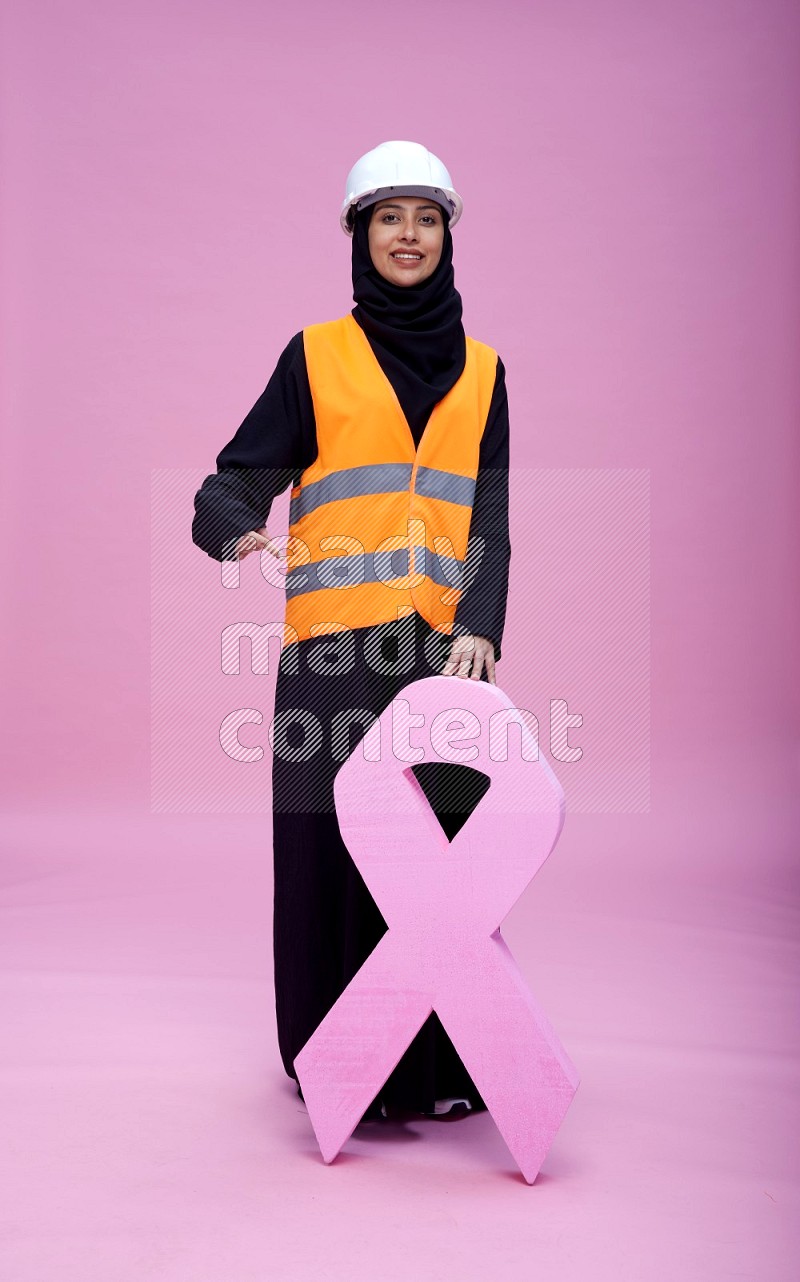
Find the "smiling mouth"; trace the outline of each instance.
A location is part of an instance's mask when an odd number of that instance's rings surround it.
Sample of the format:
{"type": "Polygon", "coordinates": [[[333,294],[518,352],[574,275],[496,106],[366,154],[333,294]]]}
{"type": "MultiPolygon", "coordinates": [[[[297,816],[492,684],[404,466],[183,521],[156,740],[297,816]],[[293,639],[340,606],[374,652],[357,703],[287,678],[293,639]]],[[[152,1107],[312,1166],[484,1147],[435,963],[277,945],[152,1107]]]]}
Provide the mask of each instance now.
{"type": "Polygon", "coordinates": [[[421,262],[422,260],[422,254],[408,253],[397,251],[390,254],[393,259],[400,261],[421,262]]]}

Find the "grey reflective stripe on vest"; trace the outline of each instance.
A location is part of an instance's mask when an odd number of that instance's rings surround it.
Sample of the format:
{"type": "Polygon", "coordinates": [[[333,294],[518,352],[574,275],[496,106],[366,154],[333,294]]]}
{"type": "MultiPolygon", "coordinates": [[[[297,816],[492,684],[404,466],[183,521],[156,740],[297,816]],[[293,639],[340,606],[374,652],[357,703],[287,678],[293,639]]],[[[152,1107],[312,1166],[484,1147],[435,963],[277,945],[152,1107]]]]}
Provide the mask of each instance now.
{"type": "MultiPolygon", "coordinates": [[[[409,575],[409,560],[407,547],[396,550],[332,557],[298,566],[286,575],[285,584],[287,598],[318,590],[337,589],[356,586],[366,583],[383,582],[388,585],[409,575]]],[[[463,563],[452,557],[440,555],[423,546],[414,545],[414,573],[423,573],[439,585],[458,588],[461,582],[463,563]]]]}
{"type": "Polygon", "coordinates": [[[421,572],[438,584],[447,587],[459,588],[461,584],[464,563],[452,557],[436,553],[424,546],[415,546],[415,553],[414,566],[415,572],[421,572]]]}
{"type": "Polygon", "coordinates": [[[322,505],[333,501],[374,494],[403,492],[409,488],[412,466],[409,462],[384,464],[366,465],[333,472],[316,481],[301,486],[300,493],[290,501],[290,523],[294,523],[322,505]]]}
{"type": "MultiPolygon", "coordinates": [[[[316,481],[302,485],[300,493],[290,500],[290,523],[293,524],[319,507],[329,502],[363,496],[402,492],[409,489],[412,472],[412,463],[390,463],[359,466],[333,472],[316,481]]],[[[476,480],[464,475],[426,467],[418,467],[415,483],[415,492],[421,496],[444,500],[459,505],[472,506],[476,480]]]]}
{"type": "Polygon", "coordinates": [[[463,475],[426,467],[418,467],[414,487],[415,493],[421,496],[444,500],[456,504],[472,506],[475,488],[475,480],[463,475]]]}
{"type": "Polygon", "coordinates": [[[287,598],[317,590],[346,588],[366,583],[401,579],[408,575],[408,548],[377,553],[362,553],[328,558],[296,567],[286,577],[285,582],[287,598]]]}

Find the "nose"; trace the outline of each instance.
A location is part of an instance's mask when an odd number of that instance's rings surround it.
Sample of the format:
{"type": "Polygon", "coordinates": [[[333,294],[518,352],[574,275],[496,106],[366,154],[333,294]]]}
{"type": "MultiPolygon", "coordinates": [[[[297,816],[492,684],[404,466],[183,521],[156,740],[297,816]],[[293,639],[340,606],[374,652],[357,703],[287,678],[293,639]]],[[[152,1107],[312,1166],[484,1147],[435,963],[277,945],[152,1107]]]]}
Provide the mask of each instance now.
{"type": "Polygon", "coordinates": [[[408,220],[405,225],[401,233],[401,239],[406,240],[417,240],[415,224],[412,220],[408,220]]]}

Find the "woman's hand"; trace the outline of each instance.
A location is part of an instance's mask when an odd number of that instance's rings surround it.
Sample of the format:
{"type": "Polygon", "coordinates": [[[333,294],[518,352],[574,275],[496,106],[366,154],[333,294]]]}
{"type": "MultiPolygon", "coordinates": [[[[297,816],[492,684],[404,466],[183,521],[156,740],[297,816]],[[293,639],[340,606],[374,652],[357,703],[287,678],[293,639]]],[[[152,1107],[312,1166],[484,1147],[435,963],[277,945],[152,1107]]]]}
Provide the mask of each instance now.
{"type": "Polygon", "coordinates": [[[260,529],[251,531],[241,536],[236,545],[235,551],[237,559],[241,559],[254,550],[267,550],[276,558],[283,561],[287,560],[286,551],[276,546],[274,542],[269,538],[266,525],[260,529]]]}
{"type": "Polygon", "coordinates": [[[493,642],[487,638],[479,636],[465,635],[454,639],[447,661],[443,669],[443,675],[455,675],[459,677],[467,677],[479,681],[485,664],[488,681],[496,685],[494,647],[493,642]]]}

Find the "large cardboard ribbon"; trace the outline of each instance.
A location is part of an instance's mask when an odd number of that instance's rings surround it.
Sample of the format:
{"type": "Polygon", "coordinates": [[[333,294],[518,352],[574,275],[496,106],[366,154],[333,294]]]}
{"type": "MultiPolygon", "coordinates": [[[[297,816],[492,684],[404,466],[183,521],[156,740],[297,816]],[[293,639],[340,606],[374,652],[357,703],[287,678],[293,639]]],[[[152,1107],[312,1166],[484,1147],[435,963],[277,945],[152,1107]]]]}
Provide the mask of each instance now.
{"type": "Polygon", "coordinates": [[[564,792],[520,713],[497,685],[436,675],[405,686],[371,732],[372,754],[360,743],[335,776],[334,792],[339,826],[346,845],[389,928],[297,1056],[294,1065],[323,1158],[331,1163],[433,1009],[436,1011],[527,1182],[533,1183],[578,1087],[579,1077],[541,1007],[537,1004],[499,931],[500,924],[555,846],[564,820],[564,792]],[[454,839],[449,842],[410,767],[418,761],[460,761],[490,777],[491,785],[454,839]]]}

